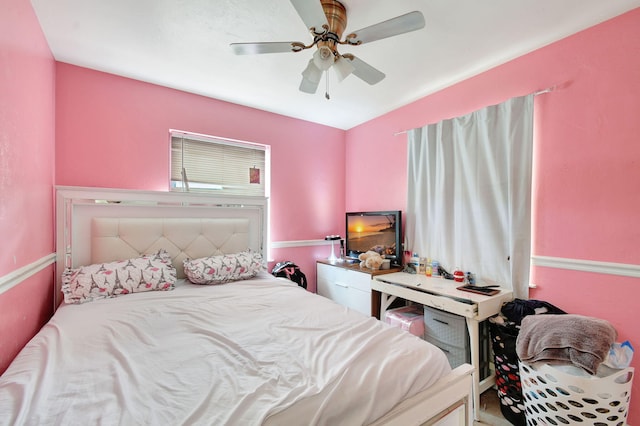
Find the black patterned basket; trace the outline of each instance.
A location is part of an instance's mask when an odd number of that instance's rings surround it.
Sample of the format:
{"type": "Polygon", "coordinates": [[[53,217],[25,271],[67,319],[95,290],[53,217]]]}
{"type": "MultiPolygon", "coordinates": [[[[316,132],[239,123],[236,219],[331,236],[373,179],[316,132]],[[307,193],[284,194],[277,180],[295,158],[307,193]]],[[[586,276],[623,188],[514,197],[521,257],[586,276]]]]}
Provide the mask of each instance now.
{"type": "Polygon", "coordinates": [[[525,408],[520,378],[519,367],[519,360],[516,351],[516,340],[520,329],[514,325],[501,325],[495,324],[489,321],[489,325],[493,351],[494,355],[494,362],[496,373],[496,384],[500,405],[501,412],[505,419],[514,425],[519,426],[526,426],[525,408]]]}

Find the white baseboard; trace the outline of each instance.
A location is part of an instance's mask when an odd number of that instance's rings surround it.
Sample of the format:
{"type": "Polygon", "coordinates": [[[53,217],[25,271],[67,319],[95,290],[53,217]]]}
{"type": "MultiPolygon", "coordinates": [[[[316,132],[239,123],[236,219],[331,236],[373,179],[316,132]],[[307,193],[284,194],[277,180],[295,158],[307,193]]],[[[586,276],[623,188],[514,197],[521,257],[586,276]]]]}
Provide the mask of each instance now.
{"type": "Polygon", "coordinates": [[[56,253],[52,253],[45,256],[32,263],[18,269],[4,276],[0,277],[0,294],[1,294],[37,273],[55,262],[56,258],[56,253]]]}
{"type": "Polygon", "coordinates": [[[630,277],[640,278],[640,265],[618,263],[576,259],[541,256],[532,256],[532,265],[562,269],[574,270],[586,272],[625,276],[630,277]]]}

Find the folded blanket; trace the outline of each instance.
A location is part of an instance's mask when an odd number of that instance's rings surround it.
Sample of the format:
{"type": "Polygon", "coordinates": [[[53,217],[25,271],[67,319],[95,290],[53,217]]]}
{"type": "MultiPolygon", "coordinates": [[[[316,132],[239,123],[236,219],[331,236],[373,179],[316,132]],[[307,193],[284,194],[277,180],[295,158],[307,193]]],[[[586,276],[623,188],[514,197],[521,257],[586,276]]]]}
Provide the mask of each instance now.
{"type": "Polygon", "coordinates": [[[523,318],[520,331],[516,341],[516,351],[520,360],[528,362],[544,361],[554,363],[571,363],[586,370],[590,374],[595,374],[600,364],[604,361],[611,345],[617,337],[617,332],[608,321],[579,315],[568,314],[566,315],[531,315],[523,318]]]}

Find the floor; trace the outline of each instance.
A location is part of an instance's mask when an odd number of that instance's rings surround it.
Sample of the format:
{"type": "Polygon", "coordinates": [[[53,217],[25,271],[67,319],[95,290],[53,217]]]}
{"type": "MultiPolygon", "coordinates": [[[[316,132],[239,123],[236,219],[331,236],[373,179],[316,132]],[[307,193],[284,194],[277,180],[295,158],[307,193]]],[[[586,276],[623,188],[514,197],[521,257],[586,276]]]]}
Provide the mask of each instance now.
{"type": "Polygon", "coordinates": [[[500,403],[495,389],[489,389],[482,394],[481,393],[480,402],[480,410],[479,415],[480,421],[475,421],[473,426],[511,426],[511,423],[506,420],[502,415],[500,409],[500,403]]]}

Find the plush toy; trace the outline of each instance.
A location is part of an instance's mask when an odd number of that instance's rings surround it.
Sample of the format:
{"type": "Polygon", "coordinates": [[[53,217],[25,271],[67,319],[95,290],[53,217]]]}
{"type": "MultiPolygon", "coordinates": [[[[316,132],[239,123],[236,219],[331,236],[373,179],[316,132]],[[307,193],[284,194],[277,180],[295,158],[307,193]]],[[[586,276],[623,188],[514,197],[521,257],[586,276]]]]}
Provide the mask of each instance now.
{"type": "Polygon", "coordinates": [[[361,268],[364,267],[371,269],[379,269],[383,262],[383,257],[378,253],[374,251],[368,251],[359,255],[360,265],[361,268]]]}

